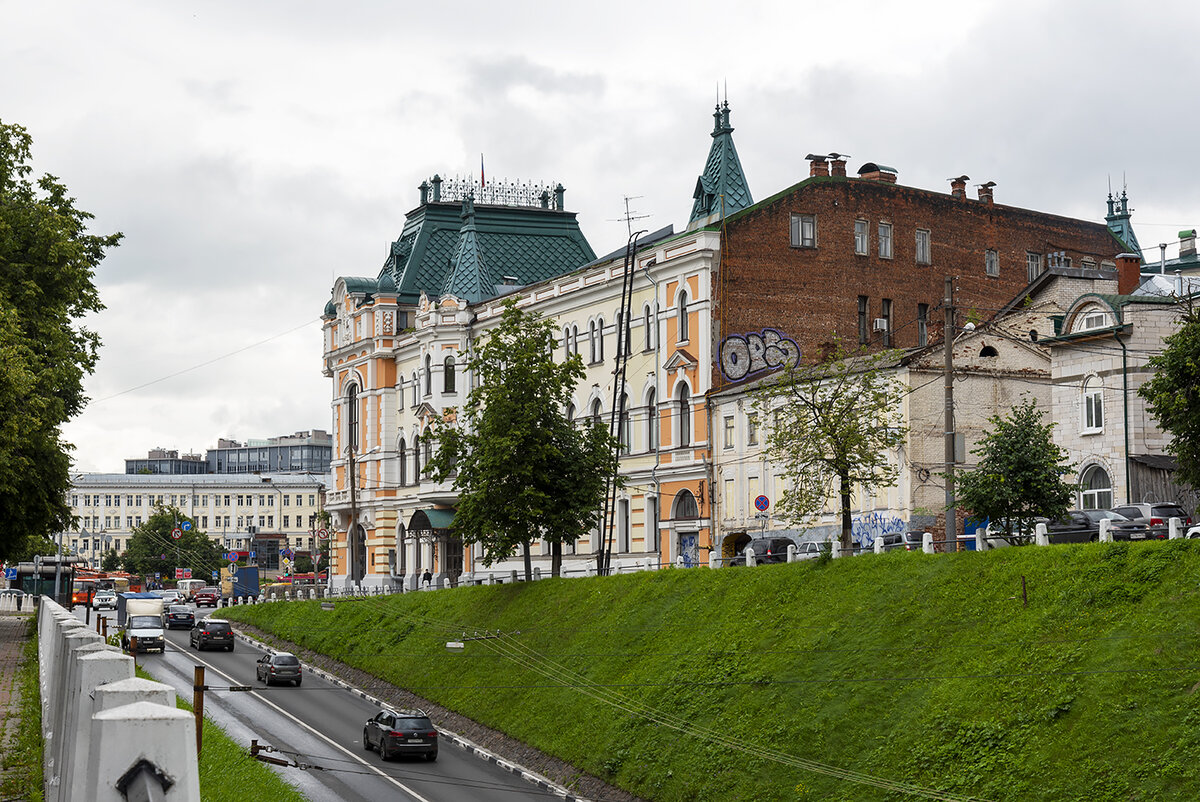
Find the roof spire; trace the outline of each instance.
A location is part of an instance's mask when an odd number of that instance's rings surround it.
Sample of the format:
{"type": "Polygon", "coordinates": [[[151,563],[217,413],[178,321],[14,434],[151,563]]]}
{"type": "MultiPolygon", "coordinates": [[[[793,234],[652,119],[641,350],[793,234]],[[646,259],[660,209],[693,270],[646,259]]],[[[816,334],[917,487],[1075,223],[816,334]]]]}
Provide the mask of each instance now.
{"type": "Polygon", "coordinates": [[[1127,251],[1141,255],[1142,251],[1131,223],[1131,211],[1128,205],[1128,197],[1125,189],[1123,188],[1119,198],[1115,199],[1110,190],[1107,201],[1108,209],[1106,220],[1109,231],[1125,246],[1127,251]]]}
{"type": "Polygon", "coordinates": [[[713,140],[703,173],[698,178],[694,192],[694,202],[688,225],[688,229],[700,227],[751,205],[753,201],[732,137],[733,128],[730,122],[730,108],[727,99],[723,102],[718,101],[713,114],[714,119],[713,140]]]}
{"type": "Polygon", "coordinates": [[[480,249],[475,221],[475,213],[472,192],[464,196],[461,217],[464,222],[459,233],[459,241],[451,261],[451,271],[447,274],[442,290],[443,295],[449,294],[466,300],[470,303],[477,303],[486,298],[494,295],[494,284],[480,249]]]}

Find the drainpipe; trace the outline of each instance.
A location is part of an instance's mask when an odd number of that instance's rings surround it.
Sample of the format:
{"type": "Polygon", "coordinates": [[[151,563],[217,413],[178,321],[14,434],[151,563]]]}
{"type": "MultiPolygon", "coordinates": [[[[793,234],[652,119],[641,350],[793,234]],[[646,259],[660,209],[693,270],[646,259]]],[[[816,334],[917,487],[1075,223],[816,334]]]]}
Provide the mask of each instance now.
{"type": "Polygon", "coordinates": [[[1126,503],[1136,503],[1132,497],[1131,485],[1129,436],[1128,377],[1128,366],[1127,361],[1128,355],[1126,345],[1118,333],[1114,332],[1114,337],[1122,349],[1122,370],[1123,390],[1122,394],[1123,408],[1124,454],[1124,465],[1126,492],[1126,503]]]}
{"type": "Polygon", "coordinates": [[[661,461],[661,435],[657,412],[657,408],[660,401],[660,355],[658,307],[659,300],[658,291],[658,282],[651,276],[650,267],[658,261],[652,257],[643,267],[644,274],[654,287],[654,302],[652,310],[653,316],[652,323],[654,327],[655,375],[654,389],[655,395],[655,408],[649,412],[655,417],[655,463],[651,473],[651,480],[654,484],[656,497],[654,529],[654,552],[658,557],[657,562],[661,563],[660,532],[660,523],[662,510],[661,481],[657,476],[661,461]]]}

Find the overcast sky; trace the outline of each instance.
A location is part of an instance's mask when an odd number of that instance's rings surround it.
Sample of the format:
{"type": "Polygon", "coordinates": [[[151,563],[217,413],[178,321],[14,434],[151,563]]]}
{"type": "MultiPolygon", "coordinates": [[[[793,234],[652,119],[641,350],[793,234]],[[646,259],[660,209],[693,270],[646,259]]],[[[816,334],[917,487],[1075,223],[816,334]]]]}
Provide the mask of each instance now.
{"type": "Polygon", "coordinates": [[[201,453],[223,437],[244,440],[330,427],[330,382],[321,375],[320,315],[337,275],[375,276],[418,197],[417,185],[432,174],[477,176],[482,151],[489,177],[560,182],[597,254],[624,245],[623,196],[649,229],[687,223],[693,186],[708,152],[717,85],[727,85],[736,145],[756,200],[807,177],[807,152],[849,152],[851,171],[867,160],[896,167],[902,184],[948,192],[950,175],[996,182],[996,202],[1102,221],[1108,184],[1128,186],[1140,242],[1150,250],[1200,223],[1200,184],[1189,166],[1199,128],[1197,6],[1187,2],[800,2],[418,3],[388,2],[80,2],[0,0],[0,121],[25,125],[34,139],[35,171],[59,175],[102,234],[120,230],[126,239],[101,265],[96,280],[108,310],[87,321],[105,340],[86,412],[65,427],[80,471],[122,471],[123,460],[159,446],[201,453]]]}

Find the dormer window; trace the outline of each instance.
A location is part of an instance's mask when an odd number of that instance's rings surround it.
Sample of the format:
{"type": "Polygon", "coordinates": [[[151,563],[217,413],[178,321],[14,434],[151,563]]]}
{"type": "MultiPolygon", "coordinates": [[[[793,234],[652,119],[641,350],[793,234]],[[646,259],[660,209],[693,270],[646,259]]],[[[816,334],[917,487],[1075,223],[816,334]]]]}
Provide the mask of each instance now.
{"type": "Polygon", "coordinates": [[[1102,311],[1096,310],[1084,314],[1077,329],[1079,331],[1085,331],[1103,328],[1108,325],[1108,319],[1106,314],[1102,311]]]}

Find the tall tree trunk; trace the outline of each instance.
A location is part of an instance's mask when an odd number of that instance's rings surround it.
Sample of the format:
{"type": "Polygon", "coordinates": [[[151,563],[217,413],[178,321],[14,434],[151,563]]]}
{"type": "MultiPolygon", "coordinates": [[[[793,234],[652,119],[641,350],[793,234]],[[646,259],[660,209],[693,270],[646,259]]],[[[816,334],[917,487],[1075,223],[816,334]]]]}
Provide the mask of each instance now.
{"type": "Polygon", "coordinates": [[[842,528],[841,539],[841,544],[843,551],[852,548],[852,524],[850,500],[851,496],[851,482],[848,472],[839,472],[842,528]]]}
{"type": "Polygon", "coordinates": [[[525,574],[525,579],[528,583],[532,581],[531,545],[529,540],[527,540],[522,543],[523,550],[525,574]]]}
{"type": "Polygon", "coordinates": [[[562,557],[562,543],[559,541],[553,541],[551,544],[551,554],[552,558],[551,567],[551,572],[552,576],[557,578],[561,575],[562,557]]]}

